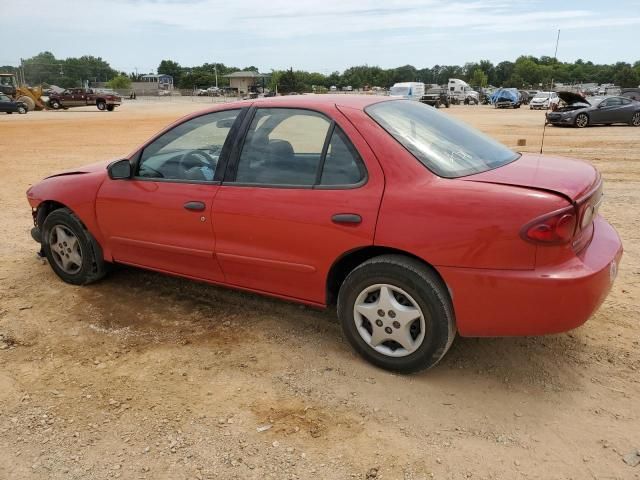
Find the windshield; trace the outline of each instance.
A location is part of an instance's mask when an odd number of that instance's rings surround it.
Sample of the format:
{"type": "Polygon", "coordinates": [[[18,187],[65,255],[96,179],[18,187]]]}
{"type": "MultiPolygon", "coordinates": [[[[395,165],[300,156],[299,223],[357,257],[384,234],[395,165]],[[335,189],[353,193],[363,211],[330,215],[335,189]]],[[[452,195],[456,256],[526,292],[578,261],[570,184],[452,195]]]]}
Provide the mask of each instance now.
{"type": "Polygon", "coordinates": [[[397,87],[395,86],[390,88],[390,95],[401,96],[405,95],[409,95],[409,91],[410,91],[409,87],[403,86],[399,86],[397,87]]]}
{"type": "Polygon", "coordinates": [[[482,172],[502,166],[519,158],[518,154],[467,125],[439,112],[434,108],[415,102],[398,100],[382,102],[367,107],[365,111],[370,116],[423,164],[437,175],[448,178],[454,178],[482,172]]]}
{"type": "Polygon", "coordinates": [[[551,94],[548,92],[539,92],[533,97],[536,98],[542,98],[546,99],[550,97],[551,94]]]}

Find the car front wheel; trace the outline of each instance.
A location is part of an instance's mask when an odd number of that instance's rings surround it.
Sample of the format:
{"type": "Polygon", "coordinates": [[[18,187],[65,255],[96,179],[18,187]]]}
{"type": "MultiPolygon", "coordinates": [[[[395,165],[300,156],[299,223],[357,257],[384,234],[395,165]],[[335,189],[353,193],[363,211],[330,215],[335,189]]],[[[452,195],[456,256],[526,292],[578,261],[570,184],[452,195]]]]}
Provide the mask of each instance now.
{"type": "Polygon", "coordinates": [[[432,367],[438,363],[449,349],[456,333],[455,321],[448,291],[434,272],[418,260],[400,255],[384,255],[370,259],[353,270],[344,281],[338,296],[338,313],[345,336],[357,352],[370,362],[382,368],[405,373],[415,372],[432,367]]]}
{"type": "Polygon", "coordinates": [[[579,128],[583,128],[588,126],[589,122],[589,118],[588,117],[585,113],[581,113],[576,116],[575,122],[575,126],[579,128]]]}
{"type": "Polygon", "coordinates": [[[106,103],[102,101],[99,101],[97,104],[97,106],[98,110],[102,111],[106,110],[106,103]]]}
{"type": "Polygon", "coordinates": [[[636,112],[632,117],[631,124],[633,126],[639,127],[640,125],[640,112],[636,112]]]}
{"type": "Polygon", "coordinates": [[[42,247],[52,269],[65,282],[76,285],[84,285],[97,281],[105,275],[106,268],[101,249],[97,242],[80,221],[69,209],[63,208],[51,212],[43,222],[41,235],[42,247]]]}
{"type": "Polygon", "coordinates": [[[27,112],[27,108],[23,106],[19,106],[17,110],[19,114],[26,114],[27,112]]]}
{"type": "Polygon", "coordinates": [[[50,103],[51,108],[56,110],[59,109],[60,109],[61,105],[59,101],[54,99],[55,100],[51,100],[50,103]]]}

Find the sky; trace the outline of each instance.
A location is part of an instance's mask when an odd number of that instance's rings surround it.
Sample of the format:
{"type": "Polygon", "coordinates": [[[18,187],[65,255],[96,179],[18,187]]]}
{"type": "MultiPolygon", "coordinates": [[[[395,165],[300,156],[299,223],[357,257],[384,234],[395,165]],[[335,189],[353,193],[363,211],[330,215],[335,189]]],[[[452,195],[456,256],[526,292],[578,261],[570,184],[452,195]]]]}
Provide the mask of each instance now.
{"type": "Polygon", "coordinates": [[[28,58],[42,51],[50,51],[60,58],[89,54],[102,57],[119,71],[153,73],[162,59],[172,59],[185,66],[219,62],[240,67],[255,65],[264,73],[274,69],[292,68],[328,73],[355,65],[376,65],[387,68],[408,64],[421,68],[436,65],[453,65],[483,59],[494,61],[515,60],[519,55],[554,56],[557,29],[561,29],[558,56],[560,61],[590,60],[596,63],[634,62],[640,59],[638,32],[640,28],[640,0],[617,0],[613,2],[582,0],[530,0],[512,1],[490,0],[451,1],[441,0],[326,0],[322,1],[190,0],[0,0],[3,22],[0,32],[0,65],[17,65],[21,58],[28,58]]]}

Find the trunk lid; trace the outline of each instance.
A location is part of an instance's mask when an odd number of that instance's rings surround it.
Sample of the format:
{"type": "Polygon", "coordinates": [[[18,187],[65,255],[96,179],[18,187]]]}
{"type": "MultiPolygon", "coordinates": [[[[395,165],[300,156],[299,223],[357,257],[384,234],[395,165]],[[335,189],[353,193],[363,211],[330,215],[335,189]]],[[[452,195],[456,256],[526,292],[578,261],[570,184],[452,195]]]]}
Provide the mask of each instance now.
{"type": "Polygon", "coordinates": [[[592,190],[599,180],[599,174],[593,166],[583,161],[569,158],[523,153],[519,159],[503,166],[495,169],[461,178],[460,180],[486,183],[501,184],[553,192],[563,196],[573,203],[592,190]]]}

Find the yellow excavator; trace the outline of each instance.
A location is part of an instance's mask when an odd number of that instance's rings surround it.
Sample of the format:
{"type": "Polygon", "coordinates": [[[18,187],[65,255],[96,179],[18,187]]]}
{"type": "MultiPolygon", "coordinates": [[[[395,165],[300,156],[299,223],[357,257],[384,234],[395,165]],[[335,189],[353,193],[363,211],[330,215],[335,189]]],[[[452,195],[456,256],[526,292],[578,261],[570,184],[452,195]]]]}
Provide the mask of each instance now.
{"type": "Polygon", "coordinates": [[[22,102],[27,105],[29,111],[45,109],[45,104],[41,97],[43,93],[42,87],[28,87],[25,85],[19,85],[17,79],[16,74],[12,73],[0,73],[0,93],[3,93],[18,101],[22,102]]]}

